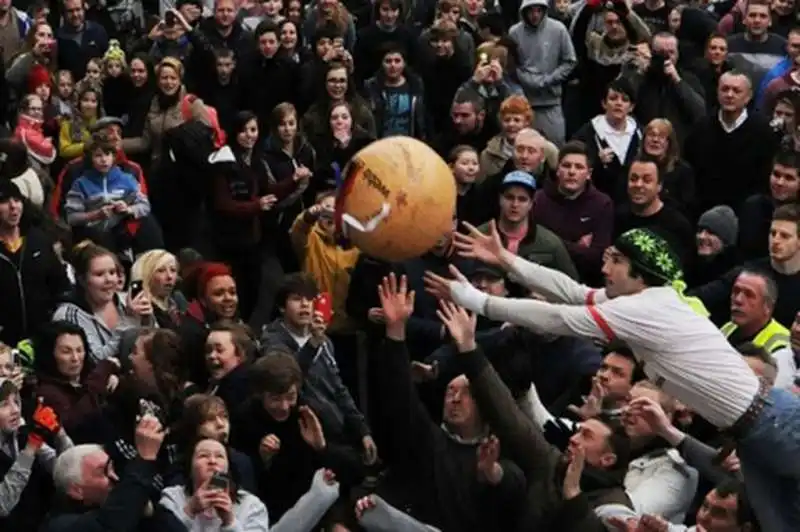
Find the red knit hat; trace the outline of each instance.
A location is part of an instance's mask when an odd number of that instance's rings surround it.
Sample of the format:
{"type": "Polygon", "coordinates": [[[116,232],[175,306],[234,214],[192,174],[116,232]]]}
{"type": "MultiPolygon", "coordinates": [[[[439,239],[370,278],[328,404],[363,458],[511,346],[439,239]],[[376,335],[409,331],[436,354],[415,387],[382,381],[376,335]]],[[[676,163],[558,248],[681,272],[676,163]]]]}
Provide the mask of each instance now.
{"type": "Polygon", "coordinates": [[[33,93],[39,86],[44,85],[52,86],[50,73],[47,68],[40,64],[36,64],[31,69],[28,75],[28,89],[29,93],[33,93]]]}

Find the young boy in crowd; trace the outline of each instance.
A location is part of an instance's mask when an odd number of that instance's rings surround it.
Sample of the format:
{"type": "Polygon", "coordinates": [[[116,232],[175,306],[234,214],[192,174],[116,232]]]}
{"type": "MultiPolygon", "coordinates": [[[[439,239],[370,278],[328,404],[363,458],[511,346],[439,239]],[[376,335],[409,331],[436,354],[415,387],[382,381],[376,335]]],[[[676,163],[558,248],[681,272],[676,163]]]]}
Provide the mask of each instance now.
{"type": "Polygon", "coordinates": [[[73,234],[88,238],[113,250],[121,251],[126,248],[129,240],[134,240],[135,251],[141,252],[158,247],[153,231],[155,223],[150,216],[150,204],[135,177],[121,169],[116,163],[116,148],[109,140],[100,135],[95,135],[87,146],[85,172],[76,179],[66,197],[65,210],[67,222],[73,229],[73,234]],[[123,222],[131,218],[142,221],[135,235],[126,234],[123,222]]]}

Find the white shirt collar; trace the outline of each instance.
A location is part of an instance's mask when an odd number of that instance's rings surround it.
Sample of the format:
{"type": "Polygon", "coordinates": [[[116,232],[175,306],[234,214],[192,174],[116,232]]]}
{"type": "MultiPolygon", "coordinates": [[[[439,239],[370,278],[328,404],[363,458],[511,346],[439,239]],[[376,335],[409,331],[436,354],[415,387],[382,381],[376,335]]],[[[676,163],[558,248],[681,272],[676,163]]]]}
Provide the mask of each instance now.
{"type": "Polygon", "coordinates": [[[746,108],[745,108],[731,126],[724,122],[722,118],[722,111],[719,111],[718,115],[718,119],[723,129],[727,133],[731,133],[740,127],[747,120],[748,116],[748,112],[746,108]]]}

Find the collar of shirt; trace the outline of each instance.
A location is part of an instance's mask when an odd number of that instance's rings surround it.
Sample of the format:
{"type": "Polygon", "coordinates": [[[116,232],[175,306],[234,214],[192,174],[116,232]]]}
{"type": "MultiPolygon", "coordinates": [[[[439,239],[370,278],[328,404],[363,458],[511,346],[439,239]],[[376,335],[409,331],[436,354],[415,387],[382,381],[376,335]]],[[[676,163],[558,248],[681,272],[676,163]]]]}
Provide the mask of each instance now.
{"type": "Polygon", "coordinates": [[[747,120],[748,116],[748,112],[746,108],[742,110],[742,111],[738,118],[730,125],[725,123],[722,118],[722,111],[719,111],[718,115],[718,119],[723,129],[727,133],[731,133],[740,127],[747,120]]]}

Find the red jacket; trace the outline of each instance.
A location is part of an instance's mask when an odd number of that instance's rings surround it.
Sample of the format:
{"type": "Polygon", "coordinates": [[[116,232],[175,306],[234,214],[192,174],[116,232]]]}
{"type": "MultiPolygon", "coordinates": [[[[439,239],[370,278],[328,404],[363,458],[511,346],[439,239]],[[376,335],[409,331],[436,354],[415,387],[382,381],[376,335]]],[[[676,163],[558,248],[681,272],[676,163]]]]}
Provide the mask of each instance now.
{"type": "MultiPolygon", "coordinates": [[[[67,163],[57,177],[54,189],[50,199],[49,210],[55,220],[64,220],[63,210],[66,194],[71,188],[75,180],[81,176],[85,168],[86,160],[84,156],[79,156],[67,163]]],[[[141,166],[127,158],[122,150],[118,150],[116,157],[116,164],[124,171],[133,175],[137,180],[143,194],[147,195],[148,190],[146,180],[141,166]]],[[[126,230],[135,235],[140,224],[138,220],[129,220],[125,222],[126,230]]]]}

